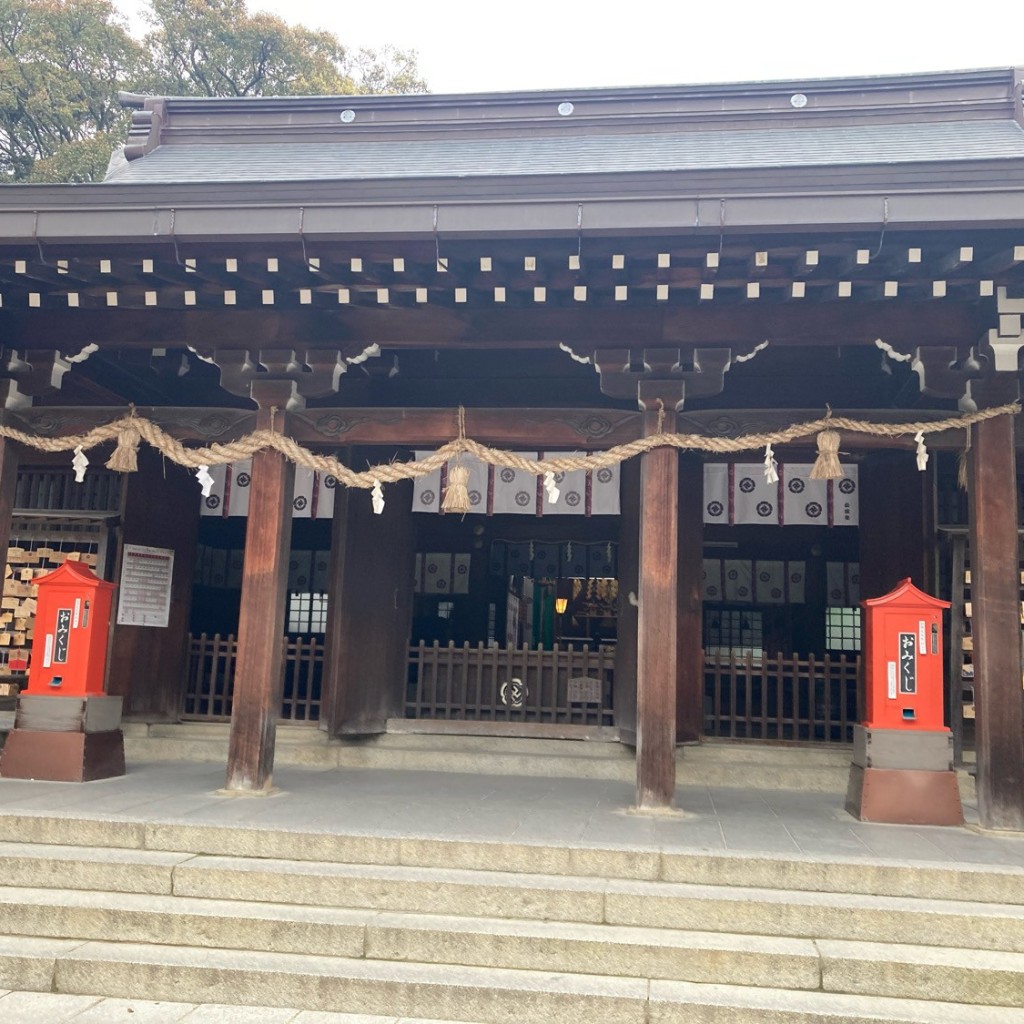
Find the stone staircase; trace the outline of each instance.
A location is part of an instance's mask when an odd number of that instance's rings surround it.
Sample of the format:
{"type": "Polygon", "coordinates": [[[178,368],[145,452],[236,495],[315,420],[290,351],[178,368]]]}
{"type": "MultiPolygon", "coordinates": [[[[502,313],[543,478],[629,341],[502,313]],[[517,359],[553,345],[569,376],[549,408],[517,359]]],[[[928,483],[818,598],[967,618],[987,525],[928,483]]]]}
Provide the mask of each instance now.
{"type": "MultiPolygon", "coordinates": [[[[621,743],[608,741],[417,733],[403,730],[367,737],[338,740],[311,726],[279,725],[275,759],[276,765],[318,768],[358,768],[635,781],[634,751],[621,743]]],[[[678,785],[776,790],[800,790],[846,794],[852,748],[844,746],[775,746],[750,743],[709,740],[677,749],[678,785]]],[[[220,723],[170,723],[127,721],[124,728],[127,762],[167,761],[227,763],[228,725],[220,723]]],[[[965,771],[959,775],[963,800],[974,801],[974,779],[965,771]]]]}
{"type": "Polygon", "coordinates": [[[0,817],[0,988],[121,998],[269,1006],[482,1024],[592,1024],[818,1024],[908,1022],[927,1024],[1024,1024],[1024,869],[787,856],[539,845],[328,833],[7,813],[0,817]]]}

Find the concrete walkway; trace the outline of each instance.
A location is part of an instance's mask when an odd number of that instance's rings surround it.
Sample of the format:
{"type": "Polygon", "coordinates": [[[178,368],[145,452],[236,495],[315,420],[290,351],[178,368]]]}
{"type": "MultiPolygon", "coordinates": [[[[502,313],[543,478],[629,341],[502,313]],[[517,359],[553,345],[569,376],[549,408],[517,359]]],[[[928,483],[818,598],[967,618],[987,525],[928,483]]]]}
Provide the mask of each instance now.
{"type": "MultiPolygon", "coordinates": [[[[0,815],[22,814],[363,835],[399,836],[523,844],[762,854],[835,861],[997,865],[1024,868],[1024,834],[984,833],[971,824],[960,828],[881,825],[858,822],[844,811],[842,797],[831,793],[680,787],[678,794],[679,815],[654,817],[629,813],[634,787],[614,780],[562,779],[360,769],[313,770],[285,766],[275,773],[276,794],[265,798],[225,797],[215,793],[224,782],[224,769],[218,765],[153,762],[131,766],[123,778],[83,784],[54,783],[0,779],[0,815]]],[[[967,807],[969,820],[976,820],[975,808],[967,807]]]]}

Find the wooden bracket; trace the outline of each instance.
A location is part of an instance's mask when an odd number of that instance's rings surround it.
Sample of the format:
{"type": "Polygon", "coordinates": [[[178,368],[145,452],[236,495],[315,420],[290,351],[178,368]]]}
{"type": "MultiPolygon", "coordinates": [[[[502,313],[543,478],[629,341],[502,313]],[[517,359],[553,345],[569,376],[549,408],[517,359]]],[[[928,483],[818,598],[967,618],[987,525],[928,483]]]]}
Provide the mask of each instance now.
{"type": "Polygon", "coordinates": [[[922,393],[935,397],[946,398],[961,398],[966,395],[970,381],[984,376],[989,363],[987,358],[979,355],[972,349],[968,355],[962,358],[954,346],[940,346],[928,348],[916,348],[911,366],[918,376],[922,393]]]}
{"type": "Polygon", "coordinates": [[[731,364],[731,348],[695,347],[690,348],[622,349],[600,349],[593,353],[594,364],[601,377],[601,392],[610,397],[626,399],[635,398],[641,409],[649,408],[649,403],[659,398],[675,411],[681,409],[686,398],[703,397],[720,394],[724,387],[724,376],[731,364]]]}
{"type": "Polygon", "coordinates": [[[254,399],[253,386],[258,381],[280,381],[293,383],[291,411],[303,406],[305,399],[337,393],[341,375],[347,370],[347,364],[344,352],[337,349],[310,349],[301,354],[291,349],[262,349],[255,352],[241,349],[216,349],[211,356],[221,372],[221,387],[232,394],[254,399]]]}
{"type": "Polygon", "coordinates": [[[1024,315],[1024,298],[1009,298],[1006,287],[998,287],[997,294],[998,327],[988,331],[983,340],[983,346],[990,350],[993,356],[993,367],[996,372],[1008,371],[1015,372],[1019,369],[1020,351],[1024,346],[1024,329],[1022,329],[1022,315],[1024,315]]]}
{"type": "Polygon", "coordinates": [[[64,376],[70,368],[70,362],[56,349],[38,349],[19,351],[5,349],[2,369],[3,375],[0,379],[0,406],[7,409],[24,409],[31,406],[33,398],[59,390],[64,376]]]}

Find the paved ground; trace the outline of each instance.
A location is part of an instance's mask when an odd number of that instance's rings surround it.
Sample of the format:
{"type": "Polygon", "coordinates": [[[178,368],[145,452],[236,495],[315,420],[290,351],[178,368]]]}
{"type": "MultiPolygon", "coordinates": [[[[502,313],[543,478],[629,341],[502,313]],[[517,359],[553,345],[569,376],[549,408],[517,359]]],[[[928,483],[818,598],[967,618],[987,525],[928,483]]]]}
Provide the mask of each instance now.
{"type": "MultiPolygon", "coordinates": [[[[973,826],[954,828],[881,825],[858,822],[844,811],[842,796],[826,793],[681,787],[677,798],[683,814],[669,817],[639,816],[628,811],[634,788],[623,782],[357,769],[315,770],[285,767],[274,774],[278,792],[267,798],[224,797],[216,794],[225,776],[219,765],[171,763],[135,764],[123,778],[83,784],[55,783],[0,779],[0,814],[63,814],[124,820],[226,825],[274,829],[563,845],[581,845],[693,851],[742,851],[827,858],[1011,865],[1024,868],[1024,834],[982,833],[973,826]]],[[[976,820],[975,809],[967,807],[968,818],[976,820]]]]}

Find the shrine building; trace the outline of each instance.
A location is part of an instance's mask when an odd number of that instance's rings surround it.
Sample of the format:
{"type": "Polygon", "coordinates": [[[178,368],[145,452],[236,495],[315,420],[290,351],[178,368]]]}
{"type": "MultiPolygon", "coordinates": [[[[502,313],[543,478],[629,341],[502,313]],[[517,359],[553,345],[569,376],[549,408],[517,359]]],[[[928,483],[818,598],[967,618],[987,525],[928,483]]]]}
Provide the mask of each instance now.
{"type": "Polygon", "coordinates": [[[860,601],[884,595],[904,579],[948,601],[945,701],[957,751],[976,749],[980,822],[992,828],[1024,830],[1024,696],[1021,667],[1021,578],[1015,432],[1024,305],[1024,119],[1019,71],[995,70],[825,80],[496,94],[223,99],[127,96],[133,131],[100,184],[5,186],[0,194],[0,340],[5,438],[0,439],[0,534],[9,559],[0,619],[0,659],[15,672],[32,649],[35,578],[71,559],[121,587],[107,655],[107,692],[124,697],[127,717],[230,722],[227,788],[259,792],[271,785],[276,721],[304,723],[342,741],[403,727],[624,743],[636,748],[638,806],[658,809],[674,802],[676,745],[714,737],[762,743],[847,745],[863,711],[860,601]],[[142,547],[174,559],[163,595],[125,586],[128,558],[142,547]],[[120,420],[121,434],[77,457],[61,440],[120,420]],[[172,443],[215,450],[203,465],[180,465],[172,443]],[[273,431],[281,445],[245,447],[255,431],[273,431]]]}

